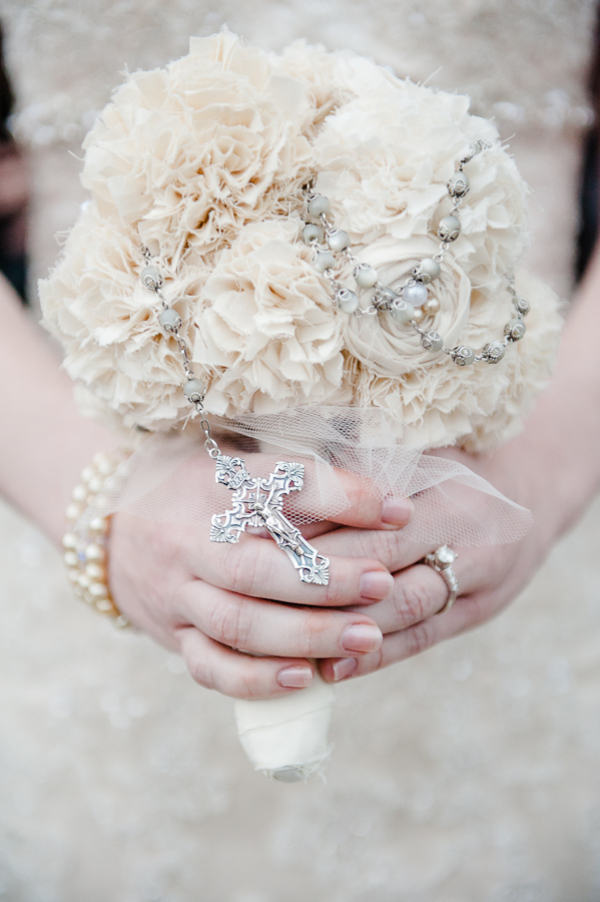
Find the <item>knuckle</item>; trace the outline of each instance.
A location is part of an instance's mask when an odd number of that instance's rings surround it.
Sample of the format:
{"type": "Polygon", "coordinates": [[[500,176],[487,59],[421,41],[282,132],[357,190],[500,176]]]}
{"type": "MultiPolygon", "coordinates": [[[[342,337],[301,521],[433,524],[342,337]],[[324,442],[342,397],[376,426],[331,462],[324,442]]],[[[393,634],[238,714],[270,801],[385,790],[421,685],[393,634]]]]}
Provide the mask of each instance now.
{"type": "Polygon", "coordinates": [[[358,669],[354,676],[361,676],[376,672],[386,666],[390,662],[385,662],[384,655],[383,645],[381,648],[374,652],[361,656],[358,669]]]}
{"type": "Polygon", "coordinates": [[[338,578],[330,579],[329,583],[323,588],[323,604],[326,606],[335,606],[345,602],[346,600],[344,596],[344,586],[345,580],[341,580],[338,576],[338,578]]]}
{"type": "Polygon", "coordinates": [[[318,613],[312,613],[302,619],[302,623],[297,635],[298,639],[297,654],[304,657],[320,657],[323,652],[323,638],[327,633],[332,625],[331,618],[319,616],[318,613]]]}
{"type": "Polygon", "coordinates": [[[360,535],[360,545],[361,553],[366,557],[373,557],[384,563],[388,563],[394,561],[398,555],[399,547],[399,533],[395,531],[366,531],[360,535]]]}
{"type": "Polygon", "coordinates": [[[229,547],[224,564],[224,571],[226,575],[226,585],[233,591],[239,594],[255,594],[254,589],[259,583],[259,576],[261,568],[262,556],[257,550],[253,553],[249,553],[248,546],[240,548],[238,545],[229,547]]]}
{"type": "Polygon", "coordinates": [[[210,635],[222,644],[232,648],[243,648],[246,644],[250,626],[251,617],[248,605],[235,603],[228,599],[216,604],[210,615],[209,622],[210,635]]]}
{"type": "Polygon", "coordinates": [[[431,612],[432,592],[427,590],[423,585],[414,578],[409,577],[400,581],[397,585],[397,590],[395,594],[395,601],[396,613],[400,623],[399,628],[404,628],[424,620],[431,612]]]}
{"type": "Polygon", "coordinates": [[[354,479],[347,490],[348,495],[352,506],[358,513],[363,515],[370,512],[370,510],[373,506],[372,488],[362,479],[354,479]]]}
{"type": "Polygon", "coordinates": [[[433,639],[430,628],[426,622],[422,622],[412,627],[407,636],[407,655],[410,657],[418,655],[429,648],[432,644],[433,639]]]}
{"type": "Polygon", "coordinates": [[[252,668],[245,666],[243,672],[232,686],[230,694],[238,698],[253,700],[264,698],[266,694],[262,682],[252,668]]]}
{"type": "Polygon", "coordinates": [[[212,669],[206,660],[196,655],[185,656],[185,662],[189,672],[195,682],[207,689],[215,689],[216,685],[212,669]]]}

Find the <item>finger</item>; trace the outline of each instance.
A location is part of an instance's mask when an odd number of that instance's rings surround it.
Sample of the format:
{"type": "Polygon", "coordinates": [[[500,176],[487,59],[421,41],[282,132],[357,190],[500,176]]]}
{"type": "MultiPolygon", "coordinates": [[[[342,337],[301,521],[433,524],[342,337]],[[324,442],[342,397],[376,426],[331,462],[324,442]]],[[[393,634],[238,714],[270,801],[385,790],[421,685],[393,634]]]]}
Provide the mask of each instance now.
{"type": "Polygon", "coordinates": [[[481,622],[480,606],[473,597],[464,597],[459,599],[451,609],[437,616],[433,616],[404,630],[388,634],[384,638],[381,648],[376,652],[359,657],[351,658],[352,666],[343,663],[349,659],[329,659],[319,662],[319,670],[324,679],[329,682],[336,682],[356,676],[362,676],[422,653],[440,642],[458,635],[481,622]]]}
{"type": "MultiPolygon", "coordinates": [[[[324,520],[322,521],[315,521],[299,527],[303,536],[309,541],[313,538],[329,532],[333,530],[341,528],[340,525],[330,520],[324,520]]],[[[266,528],[258,529],[248,530],[250,534],[266,538],[270,538],[270,534],[266,528]]]]}
{"type": "Polygon", "coordinates": [[[379,628],[369,616],[346,611],[323,610],[314,608],[302,608],[254,599],[225,591],[197,580],[188,584],[181,592],[182,614],[188,618],[190,623],[223,646],[256,654],[311,658],[336,656],[348,653],[369,653],[380,647],[383,637],[379,628]]]}
{"type": "MultiPolygon", "coordinates": [[[[385,634],[405,629],[442,611],[447,603],[450,591],[442,576],[429,566],[417,564],[395,574],[393,590],[388,597],[375,605],[365,606],[352,606],[351,611],[361,613],[375,620],[385,634]]],[[[464,595],[484,588],[486,571],[482,563],[482,556],[479,549],[466,549],[461,551],[453,565],[453,569],[458,582],[460,594],[464,595]]]]}
{"type": "Polygon", "coordinates": [[[344,606],[383,600],[393,588],[394,580],[388,570],[378,561],[335,557],[329,559],[327,584],[308,583],[301,581],[299,572],[273,540],[245,534],[239,543],[214,543],[208,555],[206,546],[190,551],[189,566],[193,574],[207,582],[237,594],[313,606],[344,606]]]}
{"type": "Polygon", "coordinates": [[[402,530],[389,531],[341,528],[324,534],[319,542],[319,547],[325,555],[344,555],[348,557],[364,557],[378,560],[392,573],[405,568],[417,562],[434,549],[431,543],[418,543],[406,537],[402,530]]]}
{"type": "Polygon", "coordinates": [[[442,577],[427,565],[415,565],[395,575],[393,590],[387,598],[376,604],[367,607],[353,606],[352,611],[356,613],[363,613],[368,610],[368,616],[374,619],[384,634],[406,629],[440,612],[448,600],[449,590],[442,577]]]}
{"type": "Polygon", "coordinates": [[[180,650],[190,673],[194,680],[206,688],[216,690],[225,695],[246,699],[257,699],[274,697],[289,694],[311,685],[314,675],[314,664],[304,659],[256,658],[222,646],[193,627],[182,627],[177,632],[180,650]]]}
{"type": "MultiPolygon", "coordinates": [[[[336,467],[326,466],[311,459],[294,459],[304,467],[304,489],[293,497],[293,511],[301,513],[306,520],[334,519],[336,523],[363,528],[394,529],[406,525],[415,507],[410,499],[398,498],[381,498],[376,491],[372,481],[336,467]],[[343,494],[348,500],[344,510],[334,516],[331,515],[331,498],[335,495],[336,503],[343,494]],[[323,486],[322,475],[326,473],[324,491],[319,491],[323,486]],[[334,493],[328,490],[334,488],[334,493]]],[[[268,477],[282,458],[271,454],[250,454],[246,458],[247,469],[253,476],[268,477]]]]}
{"type": "Polygon", "coordinates": [[[322,521],[316,521],[301,527],[301,531],[305,538],[309,540],[313,538],[340,528],[340,525],[330,520],[326,520],[322,521]]]}
{"type": "Polygon", "coordinates": [[[316,520],[324,516],[336,523],[356,528],[389,530],[405,526],[410,520],[414,511],[414,504],[410,498],[399,498],[388,496],[383,499],[379,498],[371,481],[341,469],[332,468],[339,487],[345,494],[348,500],[348,506],[335,515],[331,515],[326,504],[308,493],[304,504],[301,496],[296,502],[296,509],[316,520]]]}

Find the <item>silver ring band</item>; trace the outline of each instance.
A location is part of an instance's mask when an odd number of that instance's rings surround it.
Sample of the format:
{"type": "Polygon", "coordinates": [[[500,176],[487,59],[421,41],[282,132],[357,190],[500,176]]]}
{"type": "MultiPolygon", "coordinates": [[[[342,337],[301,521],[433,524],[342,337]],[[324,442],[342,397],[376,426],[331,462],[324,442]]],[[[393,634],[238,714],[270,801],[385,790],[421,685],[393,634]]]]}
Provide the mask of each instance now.
{"type": "Polygon", "coordinates": [[[442,607],[436,614],[440,614],[447,611],[452,607],[458,596],[459,592],[459,587],[457,578],[452,565],[459,555],[448,546],[444,545],[439,547],[436,551],[425,556],[422,561],[433,569],[442,576],[449,592],[447,600],[442,607]]]}

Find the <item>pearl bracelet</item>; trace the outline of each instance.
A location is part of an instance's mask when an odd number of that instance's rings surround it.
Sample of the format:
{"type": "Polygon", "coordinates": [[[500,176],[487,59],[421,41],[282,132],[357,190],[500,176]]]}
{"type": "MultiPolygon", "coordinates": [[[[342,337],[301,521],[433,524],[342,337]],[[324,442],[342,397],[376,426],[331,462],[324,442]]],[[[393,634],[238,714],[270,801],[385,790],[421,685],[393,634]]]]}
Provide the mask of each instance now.
{"type": "Polygon", "coordinates": [[[110,516],[97,516],[84,525],[77,525],[86,508],[99,501],[102,490],[107,487],[115,471],[127,458],[130,452],[121,450],[114,452],[99,452],[94,456],[92,464],[83,469],[80,480],[73,490],[72,499],[66,510],[68,529],[63,538],[64,560],[67,567],[69,579],[77,596],[101,613],[114,618],[116,625],[121,628],[128,626],[128,621],[119,611],[109,592],[107,572],[107,544],[110,527],[110,516]]]}

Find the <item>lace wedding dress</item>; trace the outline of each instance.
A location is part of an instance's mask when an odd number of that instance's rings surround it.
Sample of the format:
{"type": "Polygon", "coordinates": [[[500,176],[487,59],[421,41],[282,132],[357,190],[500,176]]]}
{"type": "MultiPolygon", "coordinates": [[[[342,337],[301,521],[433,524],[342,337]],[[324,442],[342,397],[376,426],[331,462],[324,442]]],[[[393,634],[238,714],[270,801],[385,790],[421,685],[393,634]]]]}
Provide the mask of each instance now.
{"type": "MultiPolygon", "coordinates": [[[[522,599],[491,624],[382,673],[340,687],[333,732],[335,747],[325,784],[285,785],[267,782],[252,773],[235,736],[231,701],[193,685],[180,660],[136,634],[119,634],[71,598],[59,556],[37,532],[5,507],[0,512],[0,898],[16,902],[418,902],[586,902],[600,897],[600,606],[599,580],[600,504],[595,505],[577,529],[559,545],[522,599]]],[[[475,111],[495,117],[532,189],[532,266],[568,297],[576,217],[575,200],[582,131],[590,116],[583,89],[595,6],[588,0],[433,0],[382,0],[376,5],[350,0],[256,1],[138,0],[0,1],[0,14],[7,29],[9,58],[21,107],[14,128],[30,146],[34,182],[33,269],[42,275],[57,252],[54,233],[71,225],[81,199],[73,150],[125,68],[155,66],[185,52],[188,33],[209,34],[224,22],[256,44],[278,48],[298,36],[366,53],[416,80],[471,93],[475,111]]]]}

